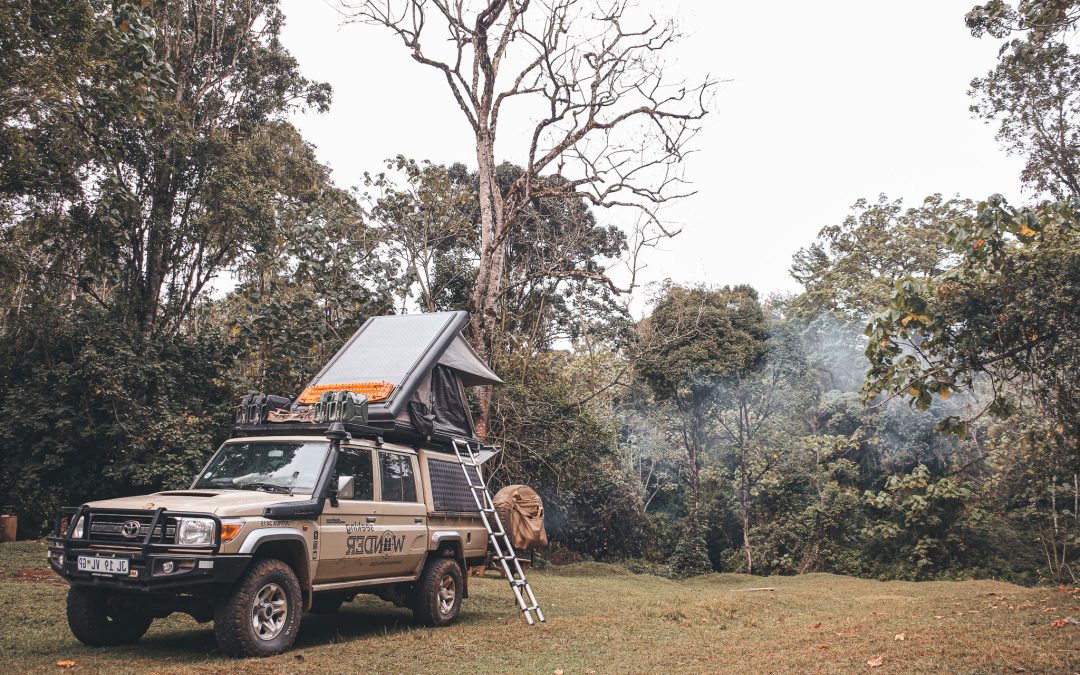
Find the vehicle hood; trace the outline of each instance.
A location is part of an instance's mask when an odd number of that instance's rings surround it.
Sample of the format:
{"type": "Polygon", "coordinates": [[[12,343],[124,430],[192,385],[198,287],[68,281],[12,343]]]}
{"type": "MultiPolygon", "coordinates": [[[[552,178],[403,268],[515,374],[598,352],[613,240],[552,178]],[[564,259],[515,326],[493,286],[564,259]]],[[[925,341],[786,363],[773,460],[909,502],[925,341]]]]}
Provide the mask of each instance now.
{"type": "Polygon", "coordinates": [[[235,516],[257,516],[262,514],[264,508],[271,504],[309,499],[309,495],[290,495],[250,490],[212,490],[199,489],[189,490],[166,491],[145,495],[89,502],[88,506],[94,508],[149,509],[164,508],[169,511],[180,511],[214,513],[220,517],[235,516]]]}

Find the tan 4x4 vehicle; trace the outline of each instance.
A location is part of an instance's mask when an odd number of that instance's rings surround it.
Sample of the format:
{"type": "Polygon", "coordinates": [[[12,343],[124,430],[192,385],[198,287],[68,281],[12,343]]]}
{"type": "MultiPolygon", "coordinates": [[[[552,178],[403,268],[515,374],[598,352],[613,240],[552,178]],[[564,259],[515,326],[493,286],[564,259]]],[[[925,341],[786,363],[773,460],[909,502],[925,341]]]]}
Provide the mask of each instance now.
{"type": "MultiPolygon", "coordinates": [[[[479,446],[464,394],[465,387],[500,382],[459,335],[469,317],[462,312],[371,318],[296,399],[248,396],[238,409],[236,435],[218,450],[188,489],[93,502],[60,511],[48,554],[49,566],[70,583],[67,614],[72,633],[86,645],[117,645],[138,641],[154,619],[184,611],[200,621],[213,621],[220,648],[229,655],[260,656],[280,653],[294,642],[304,612],[332,612],[358,593],[369,593],[411,609],[420,622],[437,627],[454,621],[468,592],[466,569],[484,561],[490,540],[500,561],[507,560],[497,543],[501,528],[489,537],[490,502],[482,502],[480,464],[497,451],[479,446]],[[463,443],[468,447],[467,459],[457,452],[463,443]]],[[[521,589],[535,610],[536,600],[521,576],[507,576],[527,620],[533,622],[521,589]]]]}
{"type": "Polygon", "coordinates": [[[295,641],[303,612],[330,613],[359,593],[370,593],[410,609],[421,623],[437,627],[454,621],[468,592],[466,569],[484,562],[488,535],[471,502],[465,475],[455,455],[362,438],[328,438],[316,436],[263,436],[234,438],[221,447],[188,490],[93,502],[63,514],[62,535],[55,538],[48,554],[51,567],[70,582],[67,611],[70,628],[79,640],[93,647],[137,642],[154,619],[184,611],[200,621],[213,620],[217,640],[224,653],[241,657],[279,654],[295,641]]]}

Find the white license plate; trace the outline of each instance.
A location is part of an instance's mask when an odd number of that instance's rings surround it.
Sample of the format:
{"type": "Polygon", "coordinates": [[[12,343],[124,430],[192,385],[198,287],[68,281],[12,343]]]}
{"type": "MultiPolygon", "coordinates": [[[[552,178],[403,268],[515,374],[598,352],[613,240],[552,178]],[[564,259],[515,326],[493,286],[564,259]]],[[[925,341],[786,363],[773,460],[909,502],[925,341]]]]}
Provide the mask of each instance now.
{"type": "Polygon", "coordinates": [[[85,572],[108,574],[128,574],[129,570],[129,560],[126,558],[113,558],[89,556],[78,556],[78,570],[85,572]]]}

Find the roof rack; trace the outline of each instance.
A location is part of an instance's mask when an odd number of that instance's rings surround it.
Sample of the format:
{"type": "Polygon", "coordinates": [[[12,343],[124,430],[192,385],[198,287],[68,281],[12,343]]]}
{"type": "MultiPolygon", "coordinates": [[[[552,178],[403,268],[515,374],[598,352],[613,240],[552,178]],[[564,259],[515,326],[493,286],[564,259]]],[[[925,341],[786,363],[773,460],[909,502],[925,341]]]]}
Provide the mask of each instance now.
{"type": "MultiPolygon", "coordinates": [[[[454,442],[472,442],[481,446],[485,461],[499,452],[499,447],[482,443],[476,439],[471,439],[441,434],[435,434],[429,437],[418,434],[410,428],[400,426],[392,427],[382,427],[349,423],[341,423],[345,430],[354,438],[366,438],[380,442],[389,441],[401,443],[419,448],[454,454],[454,442]]],[[[325,437],[331,425],[326,423],[283,422],[285,423],[239,424],[233,426],[233,437],[256,436],[308,436],[325,437]]]]}

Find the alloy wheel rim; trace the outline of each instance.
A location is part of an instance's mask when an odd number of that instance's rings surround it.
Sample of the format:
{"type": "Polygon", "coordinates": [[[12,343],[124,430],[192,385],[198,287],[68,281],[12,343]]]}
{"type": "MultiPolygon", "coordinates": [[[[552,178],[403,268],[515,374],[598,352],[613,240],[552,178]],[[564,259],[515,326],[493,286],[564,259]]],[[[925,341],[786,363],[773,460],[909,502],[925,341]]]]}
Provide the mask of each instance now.
{"type": "Polygon", "coordinates": [[[251,623],[256,637],[265,641],[272,640],[280,635],[285,626],[288,615],[288,606],[287,597],[283,587],[275,583],[267,583],[256,593],[252,603],[251,612],[251,623]]]}
{"type": "Polygon", "coordinates": [[[438,593],[439,603],[439,609],[442,615],[448,615],[452,612],[457,596],[456,587],[456,583],[452,575],[445,575],[441,581],[438,593]]]}

